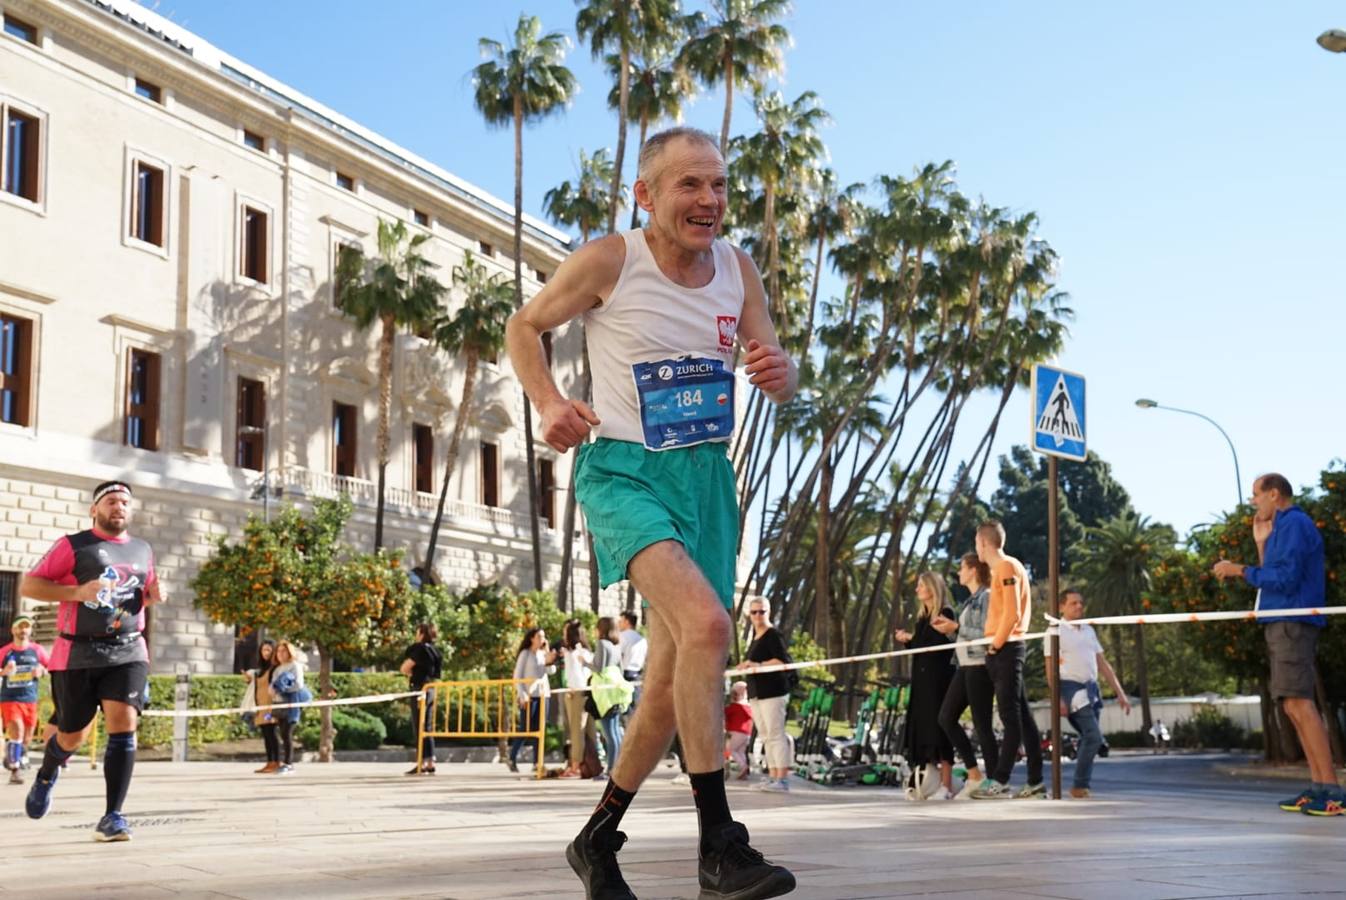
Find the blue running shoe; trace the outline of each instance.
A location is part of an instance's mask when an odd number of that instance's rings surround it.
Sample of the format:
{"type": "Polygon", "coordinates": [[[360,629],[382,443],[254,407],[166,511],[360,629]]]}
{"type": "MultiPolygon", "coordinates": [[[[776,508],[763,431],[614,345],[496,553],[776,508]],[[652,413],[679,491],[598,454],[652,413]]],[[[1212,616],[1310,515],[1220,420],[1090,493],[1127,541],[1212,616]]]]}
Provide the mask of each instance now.
{"type": "Polygon", "coordinates": [[[1310,789],[1305,789],[1294,797],[1281,801],[1278,805],[1281,810],[1289,812],[1302,812],[1303,807],[1315,798],[1315,793],[1310,789]]]}
{"type": "Polygon", "coordinates": [[[97,825],[94,836],[98,842],[118,842],[131,840],[132,834],[127,821],[119,812],[112,812],[105,815],[97,825]]]}
{"type": "Polygon", "coordinates": [[[33,819],[40,819],[49,811],[51,800],[51,792],[57,777],[55,773],[49,781],[38,774],[35,778],[25,801],[25,810],[28,816],[33,819]]]}

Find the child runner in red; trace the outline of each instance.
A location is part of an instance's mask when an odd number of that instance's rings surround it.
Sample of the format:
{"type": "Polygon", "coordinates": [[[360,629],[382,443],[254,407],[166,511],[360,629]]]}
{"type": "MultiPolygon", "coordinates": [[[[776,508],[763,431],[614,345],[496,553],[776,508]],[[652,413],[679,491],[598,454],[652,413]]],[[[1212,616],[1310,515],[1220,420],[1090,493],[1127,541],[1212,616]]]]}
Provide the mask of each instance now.
{"type": "Polygon", "coordinates": [[[22,768],[24,751],[37,725],[38,680],[46,674],[50,659],[44,647],[30,641],[33,622],[28,616],[18,616],[11,625],[12,642],[0,648],[0,674],[3,678],[0,688],[0,719],[3,723],[6,737],[5,767],[11,771],[10,784],[23,784],[22,768]]]}
{"type": "Polygon", "coordinates": [[[52,689],[58,712],[57,733],[48,741],[42,764],[26,799],[26,814],[35,819],[45,816],[59,768],[81,744],[98,710],[102,709],[108,733],[104,763],[107,807],[94,835],[98,841],[127,841],[132,834],[121,812],[134,767],[138,713],[144,707],[148,685],[148,651],[142,632],[145,626],[144,606],[161,601],[150,545],[127,534],[132,512],[132,488],[123,482],[104,482],[93,489],[92,529],[58,539],[35,569],[23,577],[21,593],[38,601],[60,603],[57,619],[59,634],[51,655],[52,689]]]}

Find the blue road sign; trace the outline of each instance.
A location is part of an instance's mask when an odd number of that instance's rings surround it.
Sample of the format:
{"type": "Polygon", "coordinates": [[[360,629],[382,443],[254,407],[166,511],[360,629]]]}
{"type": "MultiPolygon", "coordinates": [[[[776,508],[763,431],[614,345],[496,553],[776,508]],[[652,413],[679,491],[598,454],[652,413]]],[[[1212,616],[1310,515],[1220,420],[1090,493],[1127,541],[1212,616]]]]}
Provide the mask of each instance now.
{"type": "Polygon", "coordinates": [[[1082,375],[1046,365],[1034,365],[1032,373],[1033,416],[1031,430],[1033,450],[1043,454],[1081,461],[1086,458],[1086,422],[1085,379],[1082,375]]]}

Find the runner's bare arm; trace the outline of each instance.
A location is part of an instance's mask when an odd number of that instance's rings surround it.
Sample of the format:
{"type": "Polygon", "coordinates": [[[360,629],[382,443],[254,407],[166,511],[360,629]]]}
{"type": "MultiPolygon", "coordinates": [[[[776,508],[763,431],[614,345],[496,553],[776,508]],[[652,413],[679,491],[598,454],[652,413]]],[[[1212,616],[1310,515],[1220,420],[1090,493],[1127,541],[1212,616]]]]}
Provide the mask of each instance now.
{"type": "Polygon", "coordinates": [[[782,349],[768,309],[764,285],[755,263],[745,251],[736,247],[735,251],[740,265],[745,295],[743,308],[738,327],[738,337],[746,353],[744,361],[749,380],[775,403],[779,404],[787,402],[794,397],[798,386],[798,372],[795,364],[782,349]]]}
{"type": "Polygon", "coordinates": [[[20,585],[20,594],[40,602],[83,602],[95,600],[100,586],[99,581],[95,579],[80,585],[63,585],[29,574],[25,574],[20,585]]]}
{"type": "Polygon", "coordinates": [[[547,365],[540,338],[543,333],[560,327],[605,301],[619,278],[625,255],[625,245],[621,236],[613,235],[586,244],[564,261],[543,289],[510,318],[506,332],[506,348],[512,364],[527,394],[542,416],[542,439],[557,452],[565,452],[583,441],[599,419],[584,401],[567,399],[559,391],[547,365]]]}

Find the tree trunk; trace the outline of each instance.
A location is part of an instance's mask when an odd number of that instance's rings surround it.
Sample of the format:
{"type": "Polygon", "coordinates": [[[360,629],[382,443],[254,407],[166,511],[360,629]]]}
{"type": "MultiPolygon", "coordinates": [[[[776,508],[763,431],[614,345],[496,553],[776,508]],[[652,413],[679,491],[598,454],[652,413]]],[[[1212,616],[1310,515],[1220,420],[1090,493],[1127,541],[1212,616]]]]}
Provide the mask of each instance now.
{"type": "Polygon", "coordinates": [[[1138,691],[1141,703],[1142,721],[1142,728],[1147,736],[1152,726],[1145,639],[1145,626],[1135,626],[1137,661],[1137,673],[1138,691]]]}
{"type": "Polygon", "coordinates": [[[382,548],[385,510],[385,495],[386,473],[390,452],[390,420],[393,346],[396,324],[392,315],[383,315],[381,319],[381,330],[379,346],[379,416],[376,442],[378,466],[374,549],[375,553],[382,548]]]}
{"type": "Polygon", "coordinates": [[[620,49],[619,96],[618,116],[619,120],[619,129],[614,164],[614,170],[607,227],[609,234],[615,232],[617,215],[621,200],[621,188],[627,132],[627,115],[629,92],[630,49],[623,38],[620,49]]]}
{"type": "Polygon", "coordinates": [[[1117,625],[1106,626],[1109,630],[1112,646],[1111,658],[1114,663],[1114,671],[1119,681],[1125,689],[1127,682],[1125,660],[1126,656],[1122,638],[1122,627],[1117,625]]]}
{"type": "Polygon", "coordinates": [[[724,57],[726,97],[720,139],[720,149],[727,163],[729,135],[732,111],[734,86],[733,54],[727,49],[724,57]]]}
{"type": "Polygon", "coordinates": [[[780,295],[779,278],[779,261],[777,229],[775,220],[776,186],[773,179],[767,179],[764,188],[765,205],[764,218],[764,229],[767,240],[767,281],[769,306],[779,329],[783,330],[788,327],[788,318],[780,295]]]}
{"type": "MultiPolygon", "coordinates": [[[[532,406],[525,392],[523,398],[523,410],[530,527],[533,560],[534,590],[539,591],[543,589],[536,454],[533,437],[532,406]]],[[[522,281],[522,233],[523,153],[522,138],[523,120],[522,97],[516,94],[514,105],[514,171],[515,177],[513,239],[515,306],[520,309],[523,304],[522,281]]]]}
{"type": "Polygon", "coordinates": [[[817,522],[815,552],[815,593],[813,633],[814,640],[830,657],[832,622],[829,549],[830,543],[828,519],[832,478],[831,448],[825,440],[822,450],[822,468],[817,509],[817,522]]]}
{"type": "MultiPolygon", "coordinates": [[[[563,612],[570,610],[576,605],[573,594],[574,544],[573,537],[575,526],[577,499],[575,491],[575,466],[572,461],[570,480],[563,519],[564,537],[562,549],[561,582],[556,595],[558,609],[563,612]]],[[[582,395],[586,403],[591,403],[592,372],[590,361],[587,351],[587,335],[581,322],[580,329],[582,344],[582,395]]]]}
{"type": "MultiPolygon", "coordinates": [[[[637,161],[646,140],[649,122],[646,114],[642,113],[640,121],[639,144],[637,148],[637,161]]],[[[631,228],[635,229],[639,227],[639,216],[640,208],[634,201],[634,196],[633,196],[631,228]]]]}
{"type": "Polygon", "coordinates": [[[431,530],[423,569],[428,579],[438,581],[434,574],[433,564],[450,482],[455,471],[463,434],[470,414],[478,369],[478,355],[475,348],[467,348],[465,361],[466,369],[462,394],[447,454],[437,507],[431,530]]]}
{"type": "Polygon", "coordinates": [[[1319,712],[1326,717],[1326,726],[1334,764],[1340,767],[1346,760],[1346,756],[1343,752],[1343,739],[1337,718],[1320,671],[1315,670],[1315,687],[1319,712]]]}
{"type": "MultiPolygon", "coordinates": [[[[332,707],[323,705],[320,709],[320,735],[318,753],[318,762],[333,762],[334,731],[332,721],[332,707]]],[[[319,683],[319,699],[328,699],[332,692],[332,656],[328,648],[320,644],[318,648],[320,656],[319,683]]]]}

